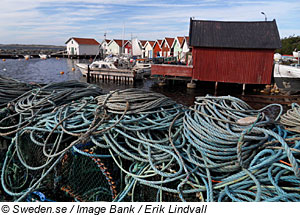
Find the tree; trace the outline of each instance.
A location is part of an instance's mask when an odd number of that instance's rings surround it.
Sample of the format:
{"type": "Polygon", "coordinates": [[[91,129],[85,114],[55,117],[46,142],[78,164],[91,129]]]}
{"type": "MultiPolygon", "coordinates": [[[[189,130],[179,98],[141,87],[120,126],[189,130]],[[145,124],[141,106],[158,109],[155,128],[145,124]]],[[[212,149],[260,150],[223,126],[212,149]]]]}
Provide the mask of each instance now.
{"type": "Polygon", "coordinates": [[[299,52],[300,50],[300,36],[288,36],[290,37],[286,37],[282,39],[281,38],[282,47],[281,49],[277,49],[275,52],[285,55],[292,55],[296,47],[299,52]]]}

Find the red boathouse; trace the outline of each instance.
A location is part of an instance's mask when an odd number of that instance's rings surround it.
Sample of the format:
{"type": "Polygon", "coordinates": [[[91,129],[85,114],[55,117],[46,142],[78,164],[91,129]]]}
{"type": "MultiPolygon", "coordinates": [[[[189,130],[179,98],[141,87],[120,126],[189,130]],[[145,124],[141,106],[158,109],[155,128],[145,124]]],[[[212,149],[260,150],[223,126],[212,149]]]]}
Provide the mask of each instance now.
{"type": "Polygon", "coordinates": [[[193,62],[193,66],[192,79],[206,81],[222,82],[248,84],[270,84],[273,70],[273,58],[274,50],[281,47],[280,39],[275,19],[274,21],[251,22],[232,22],[212,21],[194,20],[190,20],[189,44],[192,48],[193,62]]]}

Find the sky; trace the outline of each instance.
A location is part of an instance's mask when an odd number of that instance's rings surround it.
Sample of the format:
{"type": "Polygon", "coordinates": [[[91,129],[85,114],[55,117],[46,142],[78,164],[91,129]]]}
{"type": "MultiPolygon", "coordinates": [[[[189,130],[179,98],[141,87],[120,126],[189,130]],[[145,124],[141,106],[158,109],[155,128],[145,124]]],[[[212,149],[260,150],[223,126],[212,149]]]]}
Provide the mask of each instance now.
{"type": "Polygon", "coordinates": [[[101,42],[104,38],[104,32],[108,39],[123,39],[137,38],[141,40],[152,40],[161,39],[165,37],[188,36],[190,16],[194,19],[201,20],[234,21],[264,21],[265,17],[261,12],[265,13],[268,21],[276,19],[279,32],[281,38],[291,36],[300,36],[300,0],[266,0],[262,1],[254,0],[182,0],[178,1],[172,0],[84,0],[1,0],[0,13],[0,44],[38,44],[63,45],[71,37],[93,38],[101,42]]]}

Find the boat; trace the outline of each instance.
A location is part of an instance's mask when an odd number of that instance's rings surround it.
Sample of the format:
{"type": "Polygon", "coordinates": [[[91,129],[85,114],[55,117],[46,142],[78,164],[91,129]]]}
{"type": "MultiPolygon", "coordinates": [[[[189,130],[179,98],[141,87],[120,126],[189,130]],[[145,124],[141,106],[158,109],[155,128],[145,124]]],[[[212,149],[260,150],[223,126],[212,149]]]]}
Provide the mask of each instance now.
{"type": "Polygon", "coordinates": [[[300,56],[300,51],[293,51],[293,57],[295,58],[299,58],[300,56]]]}
{"type": "Polygon", "coordinates": [[[278,62],[282,60],[282,55],[278,53],[275,53],[273,58],[275,62],[278,62]]]}
{"type": "Polygon", "coordinates": [[[137,78],[138,79],[143,79],[145,77],[150,77],[151,73],[151,64],[149,63],[147,63],[143,60],[141,60],[137,59],[135,64],[132,69],[132,70],[136,72],[137,78]]]}
{"type": "MultiPolygon", "coordinates": [[[[104,71],[113,70],[117,70],[117,67],[112,63],[114,62],[109,62],[103,61],[99,60],[101,61],[95,61],[91,64],[89,66],[91,72],[98,71],[104,71]]],[[[75,65],[80,69],[80,70],[83,76],[86,76],[88,71],[88,64],[80,63],[75,65]]]]}
{"type": "Polygon", "coordinates": [[[285,90],[290,91],[300,91],[300,64],[284,65],[277,63],[275,63],[274,68],[274,79],[277,86],[278,87],[285,90]]]}
{"type": "Polygon", "coordinates": [[[49,57],[45,54],[39,54],[39,56],[40,58],[45,60],[46,59],[49,57]]]}

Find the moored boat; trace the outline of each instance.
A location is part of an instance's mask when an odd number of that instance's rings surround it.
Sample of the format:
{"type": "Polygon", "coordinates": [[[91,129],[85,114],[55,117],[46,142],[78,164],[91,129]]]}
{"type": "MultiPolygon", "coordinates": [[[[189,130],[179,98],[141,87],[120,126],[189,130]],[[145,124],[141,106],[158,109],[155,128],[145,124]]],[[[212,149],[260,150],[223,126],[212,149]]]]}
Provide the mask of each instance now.
{"type": "Polygon", "coordinates": [[[300,51],[293,51],[293,57],[295,58],[299,58],[300,56],[300,51]]]}
{"type": "MultiPolygon", "coordinates": [[[[112,62],[98,61],[94,61],[93,63],[89,65],[90,71],[94,72],[95,71],[107,71],[113,69],[113,70],[117,70],[117,68],[112,62]]],[[[83,76],[86,76],[88,71],[88,64],[80,63],[75,65],[80,69],[80,70],[83,76]]]]}
{"type": "Polygon", "coordinates": [[[278,63],[276,63],[274,67],[274,78],[276,83],[279,88],[289,91],[300,91],[300,65],[296,64],[292,65],[282,65],[278,63]]]}
{"type": "Polygon", "coordinates": [[[49,57],[45,54],[39,54],[39,56],[40,58],[45,60],[46,59],[49,57]]]}

